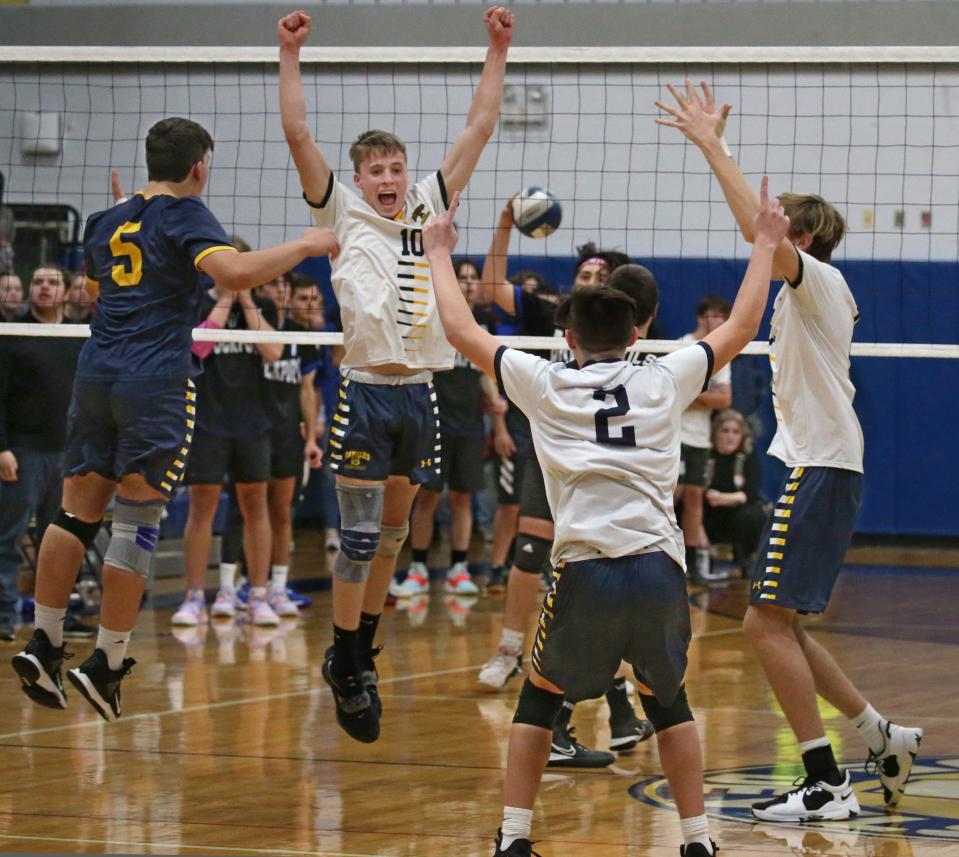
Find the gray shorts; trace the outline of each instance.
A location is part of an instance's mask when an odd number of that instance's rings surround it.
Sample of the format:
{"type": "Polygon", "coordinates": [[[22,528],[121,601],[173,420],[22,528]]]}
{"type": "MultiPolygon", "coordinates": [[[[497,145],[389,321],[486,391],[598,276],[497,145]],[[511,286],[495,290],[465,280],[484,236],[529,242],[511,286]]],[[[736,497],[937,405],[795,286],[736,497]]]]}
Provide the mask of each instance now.
{"type": "Polygon", "coordinates": [[[691,630],[685,576],[679,565],[661,550],[647,553],[566,563],[556,571],[552,590],[546,595],[532,654],[532,664],[538,673],[564,691],[571,702],[600,697],[608,690],[622,659],[631,664],[638,679],[651,688],[661,704],[668,707],[673,702],[684,680],[691,630]]]}

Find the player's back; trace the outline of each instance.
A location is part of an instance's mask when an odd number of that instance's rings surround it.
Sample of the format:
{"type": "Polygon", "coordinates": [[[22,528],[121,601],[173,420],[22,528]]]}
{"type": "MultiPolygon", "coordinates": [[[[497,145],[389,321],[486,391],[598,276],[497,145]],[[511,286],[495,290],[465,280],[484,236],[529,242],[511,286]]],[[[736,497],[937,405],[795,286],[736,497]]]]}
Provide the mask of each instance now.
{"type": "Polygon", "coordinates": [[[234,250],[218,222],[198,198],[138,194],[126,201],[89,217],[84,238],[87,277],[98,284],[99,296],[91,326],[91,337],[82,352],[78,375],[89,378],[180,377],[192,374],[191,330],[199,321],[199,307],[203,289],[197,265],[207,254],[221,250],[234,250]]]}

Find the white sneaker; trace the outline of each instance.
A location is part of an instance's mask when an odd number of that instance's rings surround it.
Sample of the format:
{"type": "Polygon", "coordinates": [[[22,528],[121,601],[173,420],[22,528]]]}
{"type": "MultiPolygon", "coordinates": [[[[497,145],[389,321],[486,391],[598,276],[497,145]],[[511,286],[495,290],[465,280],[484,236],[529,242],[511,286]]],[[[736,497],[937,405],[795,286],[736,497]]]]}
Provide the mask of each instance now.
{"type": "Polygon", "coordinates": [[[429,592],[429,573],[425,564],[418,562],[412,562],[405,580],[401,583],[394,579],[390,584],[389,593],[397,598],[405,598],[429,592]]]}
{"type": "Polygon", "coordinates": [[[193,627],[208,621],[205,598],[202,594],[200,595],[188,595],[171,619],[171,623],[176,626],[193,627]]]}
{"type": "Polygon", "coordinates": [[[277,627],[280,623],[280,618],[274,611],[265,597],[261,596],[255,596],[251,593],[248,604],[250,620],[254,626],[267,627],[277,627]]]}
{"type": "Polygon", "coordinates": [[[279,587],[269,586],[267,595],[269,604],[273,611],[279,616],[283,618],[292,618],[299,616],[299,610],[296,604],[287,595],[285,587],[279,587]]]}
{"type": "Polygon", "coordinates": [[[887,721],[881,721],[881,731],[885,740],[885,747],[878,753],[874,753],[870,750],[866,766],[867,773],[877,773],[883,789],[884,800],[887,807],[895,807],[899,802],[905,790],[917,752],[924,734],[923,729],[902,727],[887,721]]]}
{"type": "Polygon", "coordinates": [[[522,670],[522,659],[520,650],[512,651],[501,646],[492,659],[485,664],[478,675],[478,682],[496,690],[504,689],[510,678],[520,674],[522,670]]]}
{"type": "Polygon", "coordinates": [[[214,618],[233,618],[236,613],[236,594],[234,589],[230,588],[221,588],[218,592],[211,610],[211,616],[214,618]]]}
{"type": "Polygon", "coordinates": [[[752,815],[762,821],[789,823],[801,823],[810,821],[845,820],[856,817],[860,811],[860,806],[851,785],[851,780],[847,770],[843,784],[836,787],[822,781],[811,782],[807,779],[791,790],[773,799],[752,805],[752,815]]]}
{"type": "Polygon", "coordinates": [[[471,580],[466,562],[458,562],[453,565],[447,573],[446,580],[444,586],[445,592],[457,595],[479,595],[479,589],[475,583],[471,580]]]}

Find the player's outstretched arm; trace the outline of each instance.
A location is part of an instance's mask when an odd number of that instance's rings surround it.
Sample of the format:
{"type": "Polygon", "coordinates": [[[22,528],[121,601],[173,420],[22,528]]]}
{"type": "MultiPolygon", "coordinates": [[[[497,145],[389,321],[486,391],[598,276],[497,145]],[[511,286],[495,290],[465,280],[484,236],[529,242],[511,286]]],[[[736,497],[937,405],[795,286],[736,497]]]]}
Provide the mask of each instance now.
{"type": "Polygon", "coordinates": [[[515,289],[507,280],[507,270],[510,236],[514,224],[510,200],[501,212],[494,230],[490,247],[484,261],[481,277],[481,286],[487,298],[511,316],[515,315],[515,289]]]}
{"type": "Polygon", "coordinates": [[[457,139],[443,162],[441,169],[447,191],[451,193],[465,188],[486,144],[494,132],[499,116],[503,92],[507,54],[514,27],[515,18],[512,12],[500,6],[494,6],[484,12],[484,21],[489,35],[489,45],[480,79],[467,117],[466,126],[457,139]]]}
{"type": "MultiPolygon", "coordinates": [[[[733,106],[727,103],[717,106],[708,83],[701,82],[702,96],[687,79],[684,93],[672,84],[666,85],[676,102],[676,107],[659,100],[655,104],[672,118],[656,118],[656,123],[666,127],[676,128],[701,149],[713,173],[719,182],[729,207],[745,240],[754,243],[754,219],[761,206],[753,187],[746,178],[738,164],[730,155],[723,140],[726,121],[733,106]]],[[[798,255],[792,243],[785,236],[776,250],[773,266],[774,277],[795,280],[799,271],[798,255]]]]}
{"type": "Polygon", "coordinates": [[[456,279],[451,259],[458,238],[453,219],[458,206],[460,194],[456,192],[452,195],[450,209],[440,216],[431,217],[423,229],[424,248],[431,267],[434,290],[443,327],[450,344],[487,375],[494,376],[494,359],[499,343],[497,339],[477,324],[456,279]]]}
{"type": "Polygon", "coordinates": [[[284,133],[300,177],[301,185],[308,199],[318,202],[326,196],[331,170],[313,136],[307,121],[299,60],[300,49],[311,31],[311,17],[304,12],[294,11],[280,20],[277,27],[277,32],[280,49],[279,64],[279,90],[281,117],[284,133]]]}
{"type": "Polygon", "coordinates": [[[338,252],[339,246],[337,239],[331,230],[312,227],[306,229],[301,238],[257,251],[243,253],[225,252],[212,253],[204,257],[198,265],[199,269],[210,276],[218,286],[237,291],[249,289],[267,282],[290,270],[307,257],[330,255],[338,252]]]}
{"type": "Polygon", "coordinates": [[[768,298],[770,281],[773,273],[773,259],[789,228],[789,220],[777,198],[768,199],[768,177],[762,176],[758,209],[752,224],[753,245],[751,258],[728,320],[702,339],[711,346],[714,356],[713,372],[717,371],[728,363],[757,335],[768,298]]]}

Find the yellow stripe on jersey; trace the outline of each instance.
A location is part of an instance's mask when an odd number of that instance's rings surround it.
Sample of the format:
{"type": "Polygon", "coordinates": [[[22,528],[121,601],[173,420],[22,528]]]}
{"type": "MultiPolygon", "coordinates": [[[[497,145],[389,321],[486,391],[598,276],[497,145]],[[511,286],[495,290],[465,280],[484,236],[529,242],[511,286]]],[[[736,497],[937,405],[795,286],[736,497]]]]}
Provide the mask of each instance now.
{"type": "Polygon", "coordinates": [[[194,259],[194,265],[196,269],[199,269],[199,265],[202,260],[213,253],[225,251],[239,252],[235,247],[228,245],[215,245],[204,250],[197,255],[194,259]]]}
{"type": "Polygon", "coordinates": [[[788,532],[788,528],[789,528],[787,524],[774,523],[771,530],[779,532],[788,532]]]}
{"type": "Polygon", "coordinates": [[[785,538],[770,538],[769,541],[771,545],[785,546],[786,542],[785,538]]]}

